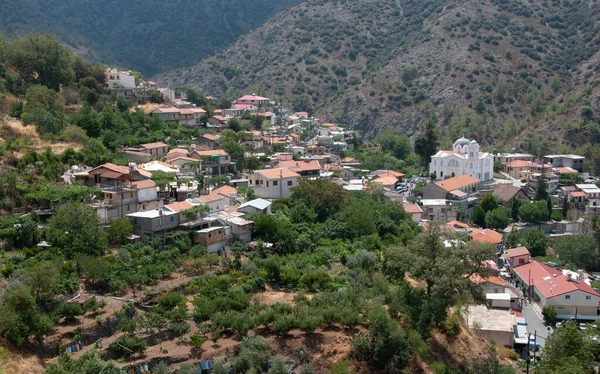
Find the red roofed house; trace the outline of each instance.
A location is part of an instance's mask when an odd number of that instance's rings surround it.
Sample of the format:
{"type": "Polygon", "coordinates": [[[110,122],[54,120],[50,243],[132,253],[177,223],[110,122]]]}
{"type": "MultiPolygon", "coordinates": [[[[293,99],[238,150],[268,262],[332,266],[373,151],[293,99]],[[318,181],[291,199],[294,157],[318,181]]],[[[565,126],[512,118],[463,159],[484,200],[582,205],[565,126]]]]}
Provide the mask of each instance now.
{"type": "Polygon", "coordinates": [[[236,202],[237,196],[237,189],[234,187],[226,185],[224,185],[212,190],[211,194],[217,194],[215,195],[221,196],[226,198],[228,202],[228,205],[232,206],[236,205],[237,201],[236,202]]]}
{"type": "Polygon", "coordinates": [[[472,193],[476,192],[480,181],[477,179],[466,174],[461,175],[426,185],[423,189],[423,199],[448,199],[453,200],[457,199],[462,199],[472,193]]]}
{"type": "Polygon", "coordinates": [[[254,191],[256,195],[262,198],[271,199],[287,198],[291,196],[292,189],[299,184],[301,175],[288,168],[276,168],[274,169],[256,170],[253,174],[249,176],[249,185],[254,191]]]}
{"type": "Polygon", "coordinates": [[[511,268],[517,286],[527,295],[542,308],[546,306],[551,306],[557,311],[557,318],[562,319],[597,320],[600,300],[600,294],[584,281],[570,274],[566,276],[559,270],[537,261],[530,261],[511,268]]]}
{"type": "Polygon", "coordinates": [[[236,167],[236,163],[232,161],[229,154],[222,149],[217,149],[213,150],[197,150],[191,153],[191,158],[202,161],[202,166],[207,175],[214,176],[220,176],[229,173],[235,173],[236,167]]]}
{"type": "Polygon", "coordinates": [[[417,204],[404,204],[404,208],[405,212],[411,216],[413,222],[417,223],[421,222],[422,218],[423,211],[421,207],[417,204]]]}
{"type": "Polygon", "coordinates": [[[542,169],[542,165],[530,161],[520,160],[514,160],[509,163],[505,166],[506,172],[512,177],[518,179],[530,179],[529,175],[534,172],[540,172],[542,169]]]}
{"type": "Polygon", "coordinates": [[[168,145],[162,142],[151,143],[141,144],[135,147],[129,147],[123,148],[123,151],[129,151],[143,153],[150,155],[152,157],[160,157],[166,155],[168,151],[168,145]]]}
{"type": "Polygon", "coordinates": [[[307,178],[320,176],[320,172],[322,168],[318,160],[307,160],[299,161],[289,160],[287,161],[279,161],[278,168],[285,168],[290,169],[299,174],[303,177],[307,178]]]}
{"type": "Polygon", "coordinates": [[[228,119],[220,115],[214,115],[208,119],[208,122],[207,127],[209,127],[219,132],[227,128],[228,124],[228,119]]]}
{"type": "Polygon", "coordinates": [[[512,267],[514,267],[525,264],[529,262],[531,257],[529,252],[527,248],[523,246],[518,247],[507,250],[504,257],[506,262],[512,267]]]}
{"type": "Polygon", "coordinates": [[[206,133],[199,138],[197,143],[198,145],[198,149],[201,150],[210,150],[217,149],[219,146],[218,141],[219,137],[215,135],[206,133]]]}
{"type": "Polygon", "coordinates": [[[270,111],[272,107],[271,99],[269,98],[259,96],[255,94],[250,95],[245,95],[237,99],[234,104],[234,107],[248,106],[252,106],[256,107],[258,111],[270,111]]]}
{"type": "Polygon", "coordinates": [[[194,107],[190,105],[185,105],[181,107],[174,106],[158,108],[152,112],[152,116],[160,118],[166,122],[176,122],[180,125],[188,127],[199,127],[201,124],[201,118],[206,115],[206,111],[200,108],[194,107]]]}

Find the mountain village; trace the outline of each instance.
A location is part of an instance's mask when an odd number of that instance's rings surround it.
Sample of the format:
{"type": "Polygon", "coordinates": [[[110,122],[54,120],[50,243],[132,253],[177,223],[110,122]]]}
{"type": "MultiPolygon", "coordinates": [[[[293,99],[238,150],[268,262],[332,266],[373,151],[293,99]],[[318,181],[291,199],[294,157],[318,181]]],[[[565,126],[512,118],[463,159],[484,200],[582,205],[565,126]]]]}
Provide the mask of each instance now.
{"type": "MultiPolygon", "coordinates": [[[[452,149],[439,151],[431,157],[428,174],[408,176],[396,170],[370,170],[362,168],[359,160],[343,155],[355,147],[357,134],[348,128],[312,117],[307,112],[295,112],[269,98],[252,93],[238,98],[228,109],[215,110],[209,118],[206,111],[189,102],[184,92],[166,88],[157,88],[154,82],[143,82],[136,86],[131,73],[109,68],[107,72],[107,88],[139,103],[138,111],[156,91],[164,97],[164,102],[148,110],[146,114],[187,127],[204,129],[203,135],[175,148],[161,142],[122,148],[122,155],[132,160],[127,167],[108,163],[97,165],[74,165],[63,177],[65,184],[82,184],[100,189],[101,193],[89,203],[105,225],[118,218],[128,218],[134,226],[134,234],[129,237],[130,242],[163,240],[170,231],[181,230],[192,232],[194,244],[205,246],[209,253],[226,253],[232,243],[239,242],[250,248],[259,244],[252,239],[252,214],[272,214],[272,206],[280,199],[287,199],[302,180],[325,179],[350,191],[365,191],[371,194],[381,194],[386,201],[400,203],[416,224],[426,229],[437,224],[442,232],[464,234],[464,240],[491,243],[497,249],[496,255],[486,260],[491,276],[473,280],[481,286],[487,302],[483,305],[470,305],[465,311],[469,326],[482,336],[502,346],[513,348],[523,356],[535,355],[553,330],[544,321],[543,309],[554,308],[556,320],[575,320],[581,323],[581,329],[599,319],[600,295],[593,283],[600,275],[575,268],[561,268],[554,263],[535,260],[530,250],[521,243],[506,243],[508,235],[532,227],[540,228],[548,237],[569,236],[589,229],[591,217],[600,214],[600,191],[595,177],[585,171],[583,156],[550,154],[540,158],[517,152],[495,154],[481,149],[477,141],[462,137],[456,140],[452,149]],[[491,197],[495,205],[511,209],[539,203],[540,189],[546,196],[541,202],[546,212],[527,221],[510,219],[502,229],[484,228],[473,223],[477,208],[491,197]],[[256,170],[240,169],[234,156],[220,147],[220,139],[229,131],[238,132],[247,157],[259,158],[262,167],[256,170]],[[151,174],[158,171],[170,176],[170,182],[154,181],[151,174]]],[[[51,217],[55,205],[35,207],[40,217],[51,217]]],[[[452,240],[444,240],[444,246],[456,245],[452,240]]],[[[544,253],[552,253],[552,248],[544,248],[544,253]]]]}

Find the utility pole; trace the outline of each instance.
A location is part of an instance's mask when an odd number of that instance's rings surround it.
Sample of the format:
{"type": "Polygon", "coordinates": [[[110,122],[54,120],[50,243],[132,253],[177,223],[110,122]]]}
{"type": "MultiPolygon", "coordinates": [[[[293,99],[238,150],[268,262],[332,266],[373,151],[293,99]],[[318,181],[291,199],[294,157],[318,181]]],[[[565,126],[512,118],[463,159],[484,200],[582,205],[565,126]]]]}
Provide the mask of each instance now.
{"type": "Polygon", "coordinates": [[[534,330],[534,348],[533,352],[534,364],[535,365],[536,356],[537,344],[537,330],[534,330]]]}
{"type": "Polygon", "coordinates": [[[531,333],[528,333],[527,351],[526,364],[526,374],[529,374],[530,354],[530,341],[531,333]]]}

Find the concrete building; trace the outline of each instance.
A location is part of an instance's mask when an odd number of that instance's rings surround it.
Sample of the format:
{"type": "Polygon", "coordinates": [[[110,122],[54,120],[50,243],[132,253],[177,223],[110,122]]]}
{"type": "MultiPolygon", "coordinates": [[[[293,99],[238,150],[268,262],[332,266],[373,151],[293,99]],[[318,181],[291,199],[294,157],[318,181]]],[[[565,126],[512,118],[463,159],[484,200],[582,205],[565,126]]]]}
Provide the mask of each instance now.
{"type": "Polygon", "coordinates": [[[465,313],[468,326],[480,336],[488,340],[494,340],[497,345],[503,346],[511,348],[514,346],[514,331],[517,324],[515,315],[510,313],[510,309],[500,308],[491,308],[481,305],[469,305],[465,313]]]}
{"type": "Polygon", "coordinates": [[[131,89],[136,87],[135,78],[131,72],[132,71],[120,71],[115,68],[108,68],[105,74],[106,78],[105,86],[109,89],[115,89],[124,88],[131,89]]]}
{"type": "Polygon", "coordinates": [[[456,220],[457,216],[457,210],[453,209],[451,204],[449,200],[443,199],[424,199],[421,201],[422,205],[423,215],[422,213],[423,218],[431,221],[435,221],[444,223],[456,220]]]}
{"type": "Polygon", "coordinates": [[[422,208],[417,204],[404,204],[403,206],[406,213],[410,215],[413,222],[417,223],[421,222],[423,215],[424,212],[422,208]]]}
{"type": "Polygon", "coordinates": [[[582,173],[584,168],[584,163],[585,157],[577,155],[569,154],[564,155],[548,155],[544,156],[544,163],[552,164],[553,167],[566,167],[574,169],[578,172],[582,173]]]}
{"type": "Polygon", "coordinates": [[[202,162],[202,167],[206,174],[210,176],[221,176],[228,173],[236,174],[236,163],[224,149],[216,149],[214,150],[197,150],[191,153],[191,158],[203,161],[202,162]]]}
{"type": "Polygon", "coordinates": [[[237,210],[246,214],[271,214],[271,208],[272,202],[260,198],[252,200],[240,205],[237,210]]]}
{"type": "Polygon", "coordinates": [[[206,247],[208,253],[214,253],[219,252],[225,249],[225,247],[231,243],[233,239],[233,236],[231,231],[231,227],[225,226],[215,226],[204,229],[196,231],[194,238],[194,243],[199,244],[206,247]]]}
{"type": "Polygon", "coordinates": [[[507,263],[512,267],[514,267],[528,263],[529,263],[531,258],[530,253],[527,248],[523,246],[518,247],[506,250],[504,257],[506,263],[507,263]]]}
{"type": "Polygon", "coordinates": [[[140,212],[128,214],[127,217],[132,223],[135,234],[141,236],[144,241],[151,239],[155,236],[164,236],[169,232],[175,230],[180,223],[179,220],[179,213],[167,210],[161,207],[150,211],[140,212]]]}
{"type": "Polygon", "coordinates": [[[594,184],[576,184],[575,186],[579,192],[581,192],[585,195],[579,194],[573,194],[573,196],[578,196],[582,198],[581,201],[584,202],[585,212],[587,214],[591,214],[596,215],[600,213],[600,189],[594,184]]]}
{"type": "Polygon", "coordinates": [[[268,199],[272,199],[287,198],[291,196],[292,189],[299,184],[301,176],[297,173],[290,169],[279,169],[267,169],[255,171],[249,178],[249,185],[254,191],[257,196],[268,199]]]}
{"type": "Polygon", "coordinates": [[[494,156],[494,160],[495,162],[499,162],[502,166],[504,166],[510,163],[510,162],[519,160],[520,161],[524,161],[533,162],[534,160],[534,156],[530,154],[512,153],[504,153],[500,154],[495,154],[494,156]]]}

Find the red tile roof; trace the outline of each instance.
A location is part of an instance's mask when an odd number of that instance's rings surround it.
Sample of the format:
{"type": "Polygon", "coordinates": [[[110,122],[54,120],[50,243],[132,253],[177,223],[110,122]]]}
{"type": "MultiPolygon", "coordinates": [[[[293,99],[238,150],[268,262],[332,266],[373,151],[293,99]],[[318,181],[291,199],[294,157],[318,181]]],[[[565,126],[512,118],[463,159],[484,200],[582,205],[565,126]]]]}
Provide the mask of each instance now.
{"type": "Polygon", "coordinates": [[[525,255],[530,255],[530,253],[526,247],[522,246],[520,246],[506,251],[506,257],[510,258],[511,257],[517,257],[525,255]]]}
{"type": "Polygon", "coordinates": [[[189,203],[186,201],[179,201],[181,202],[176,202],[171,204],[165,205],[165,209],[166,208],[174,212],[179,212],[193,208],[193,205],[189,203]]]}
{"type": "Polygon", "coordinates": [[[595,290],[583,281],[573,279],[571,280],[556,269],[537,261],[530,261],[532,262],[513,268],[516,274],[528,285],[533,285],[546,299],[577,291],[581,291],[596,296],[600,296],[595,290]]]}
{"type": "Polygon", "coordinates": [[[137,189],[139,190],[141,189],[156,188],[156,186],[155,182],[149,179],[146,180],[132,181],[131,184],[133,186],[137,189]]]}
{"type": "Polygon", "coordinates": [[[227,152],[222,149],[218,149],[214,150],[197,150],[193,153],[196,154],[199,156],[216,156],[214,155],[221,156],[225,156],[229,155],[227,152]]]}
{"type": "Polygon", "coordinates": [[[213,193],[210,193],[212,194],[199,196],[193,200],[202,203],[208,203],[222,199],[224,199],[225,198],[221,196],[213,193]]]}
{"type": "Polygon", "coordinates": [[[507,167],[518,168],[523,168],[528,167],[535,168],[539,168],[543,167],[540,164],[534,163],[530,161],[520,160],[516,160],[512,161],[506,165],[507,167]]]}
{"type": "Polygon", "coordinates": [[[446,191],[452,191],[464,187],[479,183],[480,182],[478,179],[474,178],[467,174],[462,175],[458,176],[447,179],[440,181],[434,183],[446,191]]]}
{"type": "Polygon", "coordinates": [[[472,240],[480,242],[485,242],[493,244],[501,244],[503,241],[503,235],[493,230],[489,229],[482,230],[474,230],[471,234],[472,240]]]}
{"type": "Polygon", "coordinates": [[[423,211],[421,207],[417,204],[405,204],[404,207],[405,212],[411,214],[419,214],[423,213],[423,211]]]}
{"type": "MultiPolygon", "coordinates": [[[[212,141],[216,141],[220,138],[218,136],[211,134],[206,133],[201,136],[204,138],[212,141]]],[[[214,116],[215,118],[218,116],[214,116]]]]}
{"type": "Polygon", "coordinates": [[[272,169],[256,170],[255,172],[271,180],[281,178],[287,178],[300,177],[300,175],[294,171],[290,169],[282,168],[274,168],[276,169],[272,169]]]}
{"type": "Polygon", "coordinates": [[[217,188],[212,191],[213,194],[217,194],[222,195],[229,197],[230,197],[232,193],[237,193],[237,189],[233,187],[225,185],[222,186],[217,188]]]}
{"type": "Polygon", "coordinates": [[[153,142],[155,143],[151,143],[141,144],[140,146],[146,149],[153,149],[157,148],[168,147],[168,145],[162,142],[153,142]]]}
{"type": "Polygon", "coordinates": [[[256,95],[245,95],[237,99],[237,101],[259,101],[270,100],[270,98],[263,97],[256,95]]]}
{"type": "Polygon", "coordinates": [[[294,171],[299,173],[305,171],[316,171],[322,169],[320,164],[317,160],[313,160],[295,161],[292,160],[288,161],[280,161],[277,167],[282,168],[288,168],[294,171]]]}

